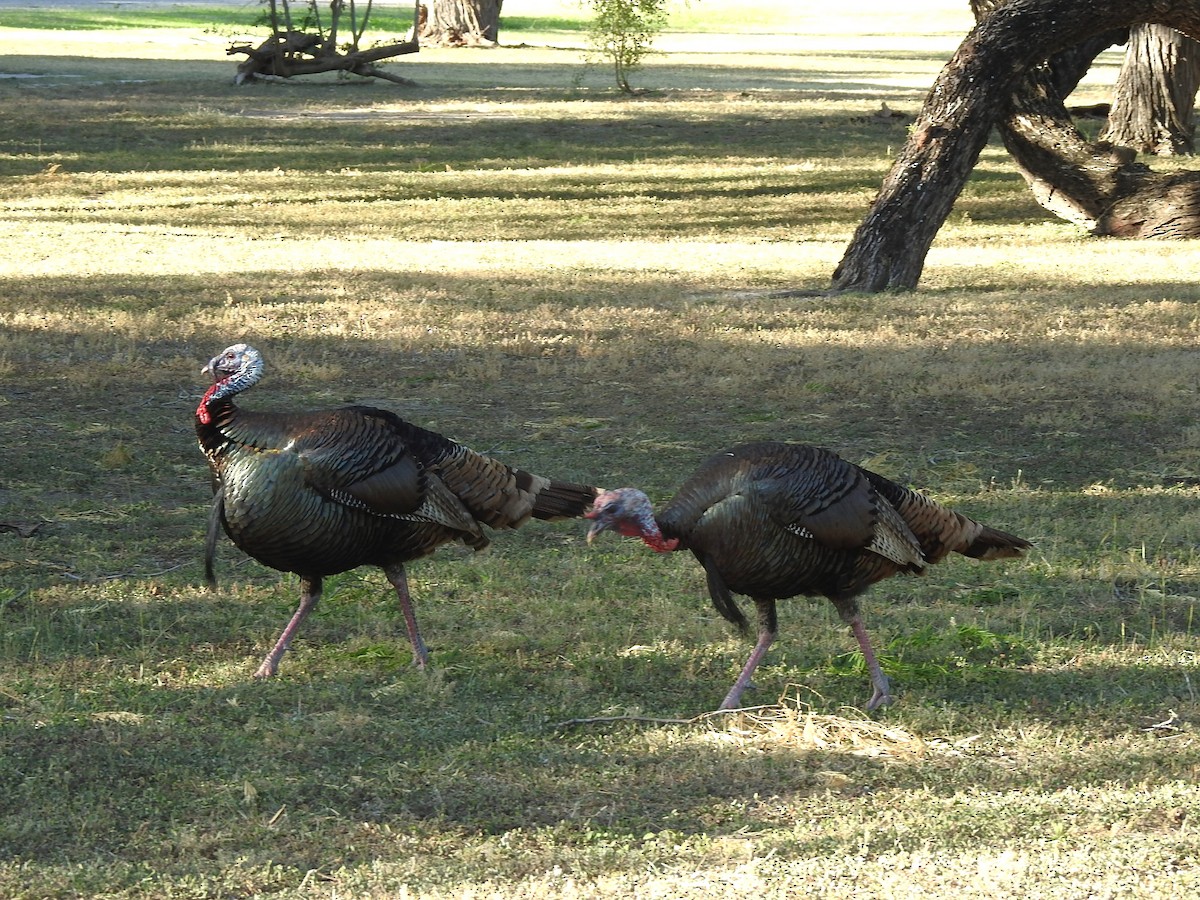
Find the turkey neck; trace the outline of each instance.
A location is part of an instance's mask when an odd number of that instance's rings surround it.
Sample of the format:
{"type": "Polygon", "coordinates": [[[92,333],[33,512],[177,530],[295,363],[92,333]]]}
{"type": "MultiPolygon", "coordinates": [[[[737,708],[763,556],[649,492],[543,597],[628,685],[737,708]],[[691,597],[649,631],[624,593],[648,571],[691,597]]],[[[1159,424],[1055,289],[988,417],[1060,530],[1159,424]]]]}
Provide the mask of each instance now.
{"type": "Polygon", "coordinates": [[[232,442],[269,446],[281,446],[287,439],[285,423],[282,416],[245,411],[237,406],[233,399],[240,390],[229,390],[231,378],[212,385],[205,394],[196,411],[195,426],[200,445],[205,453],[211,458],[219,454],[232,442]]]}
{"type": "Polygon", "coordinates": [[[237,415],[239,411],[230,396],[222,393],[224,382],[216,382],[206,391],[195,412],[195,425],[198,438],[205,453],[210,456],[218,452],[223,444],[228,440],[223,431],[237,415]]]}
{"type": "Polygon", "coordinates": [[[235,404],[232,397],[221,397],[200,406],[208,414],[203,417],[198,409],[196,420],[196,431],[202,450],[209,458],[214,460],[232,447],[239,445],[262,450],[283,448],[290,440],[289,428],[296,427],[295,414],[263,412],[242,409],[235,404]]]}
{"type": "Polygon", "coordinates": [[[233,417],[238,411],[232,399],[243,391],[254,386],[262,377],[262,360],[252,348],[244,348],[251,358],[242,360],[242,367],[223,378],[217,378],[218,371],[216,358],[203,371],[213,372],[215,381],[204,394],[196,411],[196,424],[198,433],[202,426],[213,425],[215,421],[219,429],[221,420],[233,417]]]}

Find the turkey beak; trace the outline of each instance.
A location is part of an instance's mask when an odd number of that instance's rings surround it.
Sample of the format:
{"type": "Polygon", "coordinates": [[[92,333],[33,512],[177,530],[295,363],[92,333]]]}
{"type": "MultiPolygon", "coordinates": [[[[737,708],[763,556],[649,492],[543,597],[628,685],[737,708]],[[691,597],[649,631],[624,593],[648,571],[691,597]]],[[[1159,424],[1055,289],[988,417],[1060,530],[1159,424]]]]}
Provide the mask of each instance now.
{"type": "Polygon", "coordinates": [[[214,383],[219,381],[231,374],[227,371],[222,371],[220,364],[223,360],[223,356],[218,356],[211,359],[201,370],[201,374],[205,374],[210,375],[214,383]]]}
{"type": "Polygon", "coordinates": [[[217,356],[210,359],[208,363],[201,369],[201,374],[206,374],[211,376],[214,382],[219,381],[222,376],[219,370],[219,364],[222,358],[221,356],[217,356]]]}
{"type": "Polygon", "coordinates": [[[591,545],[595,537],[609,527],[609,522],[596,511],[592,510],[584,514],[583,518],[593,520],[586,535],[586,541],[588,545],[591,545]]]}

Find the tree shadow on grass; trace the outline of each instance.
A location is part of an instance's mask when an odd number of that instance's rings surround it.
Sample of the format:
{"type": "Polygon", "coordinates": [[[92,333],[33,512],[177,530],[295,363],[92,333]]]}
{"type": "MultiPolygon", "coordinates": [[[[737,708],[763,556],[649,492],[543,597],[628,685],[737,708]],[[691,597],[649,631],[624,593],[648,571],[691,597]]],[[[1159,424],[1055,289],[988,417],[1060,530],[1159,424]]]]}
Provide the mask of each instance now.
{"type": "MultiPolygon", "coordinates": [[[[628,278],[600,270],[530,291],[522,276],[493,269],[486,274],[326,271],[321,275],[268,271],[224,275],[5,279],[6,303],[22,313],[8,327],[10,345],[21,349],[20,378],[7,378],[0,521],[47,522],[32,537],[0,533],[1,542],[47,565],[42,578],[157,572],[198,559],[208,491],[204,464],[195,448],[190,417],[205,385],[198,368],[233,340],[249,339],[264,349],[272,373],[250,402],[283,409],[369,401],[532,469],[606,485],[636,483],[663,498],[708,454],[739,441],[786,438],[829,446],[856,462],[874,457],[886,476],[935,491],[977,489],[990,477],[1003,487],[1017,474],[1046,493],[999,490],[991,517],[1040,541],[1060,518],[1097,521],[1096,547],[1111,523],[1133,513],[1168,530],[1187,527],[1192,499],[1167,462],[1151,464],[1131,448],[1154,446],[1161,459],[1189,460],[1188,439],[1171,404],[1191,391],[1188,347],[1172,343],[1159,347],[1136,331],[1098,345],[1025,336],[1000,341],[903,345],[762,340],[762,336],[807,328],[807,317],[873,304],[888,317],[919,316],[940,305],[939,292],[898,298],[737,301],[686,297],[678,282],[651,271],[637,275],[639,289],[631,293],[628,278]],[[403,337],[281,332],[275,318],[343,320],[347,294],[412,312],[403,337]],[[691,315],[709,303],[721,327],[676,331],[663,325],[675,313],[691,315]],[[107,329],[116,314],[155,321],[159,330],[133,339],[107,329]],[[255,313],[235,328],[208,320],[226,321],[230,297],[252,297],[255,313]],[[595,308],[638,312],[635,322],[593,316],[595,308]],[[457,330],[478,313],[480,334],[465,341],[457,330]],[[1112,359],[1136,360],[1141,382],[1112,359]],[[546,302],[561,310],[547,321],[546,302]]],[[[1139,317],[1146,296],[1179,296],[1180,285],[1148,282],[1110,291],[1105,302],[1115,314],[1139,317]]],[[[1161,532],[1132,537],[1170,550],[1177,541],[1161,532]]],[[[1054,304],[1056,285],[1045,283],[1043,303],[1054,304]]]]}
{"type": "MultiPolygon", "coordinates": [[[[873,797],[911,791],[956,798],[966,789],[998,795],[1101,785],[1136,790],[1151,768],[1163,780],[1191,769],[1168,742],[1094,748],[1018,761],[991,749],[976,755],[946,748],[910,755],[863,755],[861,747],[823,746],[703,722],[688,726],[617,722],[555,726],[559,722],[634,708],[649,716],[685,716],[716,702],[748,646],[738,644],[698,660],[689,650],[624,654],[598,637],[573,646],[568,632],[607,612],[612,597],[577,602],[568,629],[506,622],[504,635],[465,630],[445,572],[429,562],[437,587],[417,605],[434,651],[434,672],[424,677],[411,670],[400,624],[383,581],[371,572],[336,586],[299,639],[299,658],[285,660],[282,677],[264,684],[249,679],[254,662],[292,607],[294,581],[256,568],[227,575],[230,588],[215,595],[140,581],[60,591],[0,608],[6,643],[0,733],[6,766],[0,769],[0,849],[8,858],[96,864],[104,858],[132,859],[162,875],[207,873],[259,861],[295,872],[359,865],[396,854],[395,836],[548,841],[557,846],[600,841],[646,853],[654,835],[729,837],[810,818],[812,807],[868,816],[873,797]]],[[[881,718],[896,725],[950,721],[953,734],[1030,727],[1115,736],[1150,728],[1169,706],[1187,719],[1197,711],[1184,666],[1152,661],[1134,666],[1074,666],[1057,669],[982,665],[954,673],[899,677],[900,703],[881,718]]],[[[764,694],[784,663],[787,681],[803,683],[814,658],[800,649],[811,626],[799,600],[785,613],[784,633],[763,670],[764,694]]],[[[829,714],[860,701],[867,687],[860,673],[821,673],[813,679],[828,697],[829,714]]],[[[789,831],[789,853],[820,852],[827,835],[789,831]]],[[[953,823],[928,825],[931,846],[954,843],[953,823]]],[[[1114,607],[1106,628],[1115,634],[1130,613],[1114,607]]],[[[716,619],[706,624],[716,645],[727,633],[716,619]]],[[[939,650],[916,661],[937,664],[939,650]]]]}
{"type": "MultiPolygon", "coordinates": [[[[563,90],[497,86],[467,81],[452,90],[351,90],[336,84],[300,84],[251,89],[219,85],[171,84],[168,62],[159,75],[147,61],[112,61],[153,70],[138,82],[95,86],[81,76],[77,87],[8,88],[28,117],[15,133],[11,174],[33,175],[55,161],[64,173],[212,172],[272,171],[281,166],[319,172],[354,167],[437,172],[449,164],[455,168],[637,163],[689,159],[709,165],[714,159],[869,159],[882,164],[905,134],[905,122],[872,116],[873,85],[849,85],[849,93],[863,92],[862,108],[851,112],[828,105],[811,110],[750,103],[693,115],[666,115],[662,104],[695,102],[708,96],[704,91],[662,92],[641,105],[620,95],[570,90],[570,68],[537,74],[540,80],[562,79],[563,90]],[[566,106],[561,115],[546,115],[541,103],[583,101],[578,117],[566,106]],[[494,102],[495,107],[437,108],[437,101],[453,104],[458,101],[494,102]]],[[[814,95],[793,89],[805,79],[791,74],[779,80],[780,92],[754,96],[795,104],[814,95]]],[[[481,75],[483,66],[446,66],[448,79],[481,75]]],[[[815,98],[826,102],[828,92],[816,91],[815,98]]],[[[896,92],[878,88],[894,101],[896,92]]],[[[738,90],[736,76],[727,89],[738,90]]],[[[731,78],[718,70],[715,79],[731,78]]]]}
{"type": "MultiPolygon", "coordinates": [[[[629,97],[616,91],[608,65],[587,65],[580,50],[530,48],[544,57],[536,60],[519,48],[498,48],[481,56],[464,52],[465,62],[447,61],[447,54],[414,56],[384,67],[416,82],[418,87],[396,86],[369,79],[347,81],[332,74],[296,77],[282,84],[233,86],[237,60],[165,60],[141,58],[95,58],[27,55],[10,59],[3,73],[34,75],[25,85],[83,88],[116,87],[136,90],[140,82],[153,82],[157,88],[227,93],[243,97],[284,90],[312,94],[335,90],[358,99],[368,90],[371,99],[406,101],[462,91],[491,92],[501,96],[537,90],[629,102],[629,97]]],[[[714,63],[705,65],[677,62],[666,53],[649,62],[638,84],[654,93],[669,91],[758,92],[804,92],[827,98],[863,98],[864,109],[881,96],[904,99],[919,104],[947,55],[873,52],[869,56],[889,61],[886,76],[874,79],[852,72],[831,72],[826,56],[818,66],[796,53],[793,65],[752,65],[754,57],[734,57],[737,65],[721,66],[719,54],[713,54],[714,63]]],[[[851,60],[867,54],[846,55],[851,60]]]]}
{"type": "MultiPolygon", "coordinates": [[[[1032,537],[1052,560],[1025,581],[1011,563],[1003,578],[1061,602],[1034,636],[1121,648],[1124,625],[1187,635],[1186,576],[1159,605],[1107,606],[1086,560],[1141,548],[1130,569],[1184,571],[1195,498],[1166,477],[1189,460],[1185,427],[1194,390],[1188,333],[1195,290],[1157,275],[1114,288],[1106,274],[1073,273],[1070,288],[1042,269],[1011,288],[1011,259],[996,276],[999,304],[1059,304],[1065,329],[1083,304],[1112,311],[1102,338],[1089,342],[958,317],[963,293],[987,293],[972,271],[946,288],[903,297],[736,300],[672,272],[673,244],[637,272],[554,271],[554,242],[538,243],[539,283],[475,257],[463,271],[390,271],[356,260],[322,269],[117,275],[7,278],[0,503],[47,518],[45,533],[0,536],[0,624],[7,663],[0,696],[0,853],[10,859],[93,862],[132,854],[147,872],[219,872],[243,860],[307,871],[402,854],[395,833],[416,841],[432,832],[445,859],[468,837],[557,830],[569,842],[605,840],[636,849],[661,830],[730,837],[796,820],[791,852],[828,852],[808,810],[869,815],[883,792],[940,796],[1107,784],[1138,790],[1145,773],[1190,784],[1195,759],[1147,731],[1156,713],[1196,714],[1185,661],[1099,664],[1029,667],[978,665],[961,672],[898,675],[903,700],[886,720],[936,733],[944,715],[959,736],[1002,725],[1098,735],[1095,750],[1012,758],[947,754],[899,762],[688,727],[623,724],[556,730],[552,723],[626,708],[673,717],[715,704],[748,650],[713,620],[702,639],[724,648],[698,661],[682,652],[620,656],[641,626],[612,637],[609,607],[641,603],[641,592],[608,587],[581,599],[564,590],[562,624],[471,631],[455,623],[476,595],[433,561],[413,567],[434,582],[417,604],[443,675],[415,677],[381,577],[365,574],[367,600],[331,598],[302,634],[303,651],[275,684],[251,684],[247,675],[296,602],[290,580],[223,556],[226,592],[209,597],[197,588],[207,488],[190,426],[204,360],[237,338],[261,342],[274,369],[247,405],[292,409],[370,399],[467,442],[545,471],[641,485],[666,497],[707,453],[741,440],[782,437],[822,443],[936,493],[964,495],[992,521],[1032,537]],[[404,318],[357,331],[349,297],[364,297],[404,318]],[[915,339],[907,344],[845,323],[848,309],[915,339]],[[570,639],[593,628],[609,636],[581,648],[570,639]],[[700,309],[700,323],[678,328],[671,319],[700,309]],[[601,308],[636,314],[606,322],[591,315],[601,308]],[[1170,339],[1156,338],[1165,315],[1175,315],[1170,339]],[[987,327],[987,341],[956,341],[987,327]],[[1071,631],[1085,617],[1098,631],[1071,631]]],[[[628,125],[539,126],[528,154],[564,161],[600,139],[595,159],[717,150],[723,127],[750,135],[731,152],[749,157],[794,138],[795,122],[765,124],[742,112],[714,126],[692,122],[663,137],[648,115],[628,125]]],[[[806,613],[789,611],[762,681],[801,680],[831,654],[805,651],[806,613]]],[[[857,673],[814,674],[833,702],[861,703],[866,683],[857,673]]],[[[441,161],[481,146],[443,147],[482,123],[430,123],[441,161]]],[[[137,159],[94,142],[86,165],[137,172],[137,159]]],[[[734,179],[735,199],[765,202],[782,197],[781,186],[734,179]]],[[[148,130],[166,148],[197,139],[204,126],[148,130]]],[[[408,132],[388,123],[372,127],[382,161],[408,132]]],[[[657,579],[614,557],[596,581],[623,569],[627,588],[657,579]]],[[[866,829],[859,852],[892,852],[888,828],[866,829]]],[[[562,558],[535,556],[513,539],[547,580],[563,572],[562,558]]],[[[883,634],[905,631],[901,611],[871,618],[883,634]]],[[[312,123],[284,123],[274,136],[293,141],[312,123]]],[[[200,270],[206,261],[184,241],[171,247],[200,270]]],[[[215,155],[198,148],[188,165],[212,166],[215,155]]],[[[975,590],[950,615],[985,605],[975,590]]],[[[708,602],[694,590],[679,620],[708,602]]],[[[925,837],[951,845],[951,823],[925,837]]],[[[690,187],[718,198],[720,186],[699,180],[690,187]]],[[[776,287],[778,270],[748,280],[776,287]]],[[[93,210],[97,222],[114,226],[122,218],[93,210]]],[[[511,586],[510,607],[530,603],[511,586]]],[[[269,146],[241,158],[272,159],[269,146]]]]}

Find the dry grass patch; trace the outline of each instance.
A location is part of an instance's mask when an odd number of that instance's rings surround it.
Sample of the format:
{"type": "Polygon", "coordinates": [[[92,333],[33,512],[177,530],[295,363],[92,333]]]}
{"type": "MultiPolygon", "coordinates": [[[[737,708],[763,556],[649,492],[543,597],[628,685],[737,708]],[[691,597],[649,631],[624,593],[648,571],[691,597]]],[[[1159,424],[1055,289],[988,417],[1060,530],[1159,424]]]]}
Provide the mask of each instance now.
{"type": "MultiPolygon", "coordinates": [[[[728,724],[710,736],[710,740],[746,746],[782,746],[801,751],[837,752],[853,756],[915,760],[930,752],[930,744],[902,728],[872,719],[854,709],[842,715],[818,713],[799,699],[800,691],[793,687],[778,705],[722,716],[728,724]]],[[[833,787],[844,785],[848,780],[843,773],[821,771],[819,775],[833,787]]]]}

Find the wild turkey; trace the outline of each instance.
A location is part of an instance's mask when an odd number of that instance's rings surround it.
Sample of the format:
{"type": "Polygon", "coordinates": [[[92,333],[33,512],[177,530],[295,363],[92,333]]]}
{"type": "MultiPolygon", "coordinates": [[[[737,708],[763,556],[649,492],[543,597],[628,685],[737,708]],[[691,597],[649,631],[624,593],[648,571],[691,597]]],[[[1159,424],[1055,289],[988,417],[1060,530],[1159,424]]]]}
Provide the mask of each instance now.
{"type": "Polygon", "coordinates": [[[195,424],[201,450],[208,459],[215,485],[206,552],[206,577],[212,585],[215,546],[221,526],[239,548],[263,564],[301,576],[301,604],[254,675],[259,678],[273,676],[299,625],[318,603],[324,577],[368,564],[381,567],[398,595],[417,667],[424,668],[429,658],[413,612],[404,563],[431,553],[440,545],[457,540],[479,551],[490,543],[482,528],[517,528],[531,517],[550,520],[583,515],[598,492],[596,488],[536,476],[475,452],[439,434],[418,427],[385,410],[361,406],[289,414],[240,410],[234,397],[258,382],[263,374],[263,356],[254,348],[239,342],[212,359],[202,371],[215,379],[196,410],[195,424]]]}
{"type": "Polygon", "coordinates": [[[891,703],[890,685],[880,667],[860,617],[856,597],[875,582],[901,572],[917,574],[952,551],[982,560],[1018,556],[1032,544],[1022,538],[982,525],[884,477],[844,461],[831,451],[801,444],[766,442],[740,445],[706,460],[657,516],[644,492],[630,488],[601,492],[586,517],[593,520],[587,535],[589,543],[604,529],[640,538],[657,552],[689,549],[704,567],[713,604],[722,616],[748,632],[748,624],[731,593],[749,595],[757,607],[758,637],[755,648],[720,708],[734,709],[777,633],[776,601],[798,595],[823,595],[831,601],[859,642],[874,688],[867,710],[891,703]]]}

